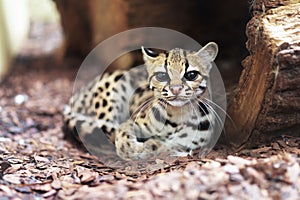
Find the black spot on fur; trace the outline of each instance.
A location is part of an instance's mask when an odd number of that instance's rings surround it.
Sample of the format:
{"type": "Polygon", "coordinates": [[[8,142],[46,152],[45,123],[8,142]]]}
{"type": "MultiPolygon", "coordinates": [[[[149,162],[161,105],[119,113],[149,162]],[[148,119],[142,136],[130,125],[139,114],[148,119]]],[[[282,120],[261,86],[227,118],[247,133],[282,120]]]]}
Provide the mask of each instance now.
{"type": "Polygon", "coordinates": [[[145,90],[141,87],[140,87],[135,90],[135,94],[138,94],[139,97],[142,97],[143,93],[144,95],[145,90]]]}
{"type": "Polygon", "coordinates": [[[138,137],[136,138],[138,142],[145,142],[150,138],[140,138],[138,137]]]}
{"type": "Polygon", "coordinates": [[[203,138],[201,138],[200,141],[202,143],[206,140],[203,138]]]}
{"type": "Polygon", "coordinates": [[[210,126],[210,122],[207,120],[200,122],[200,130],[208,130],[210,126]]]}
{"type": "Polygon", "coordinates": [[[179,138],[184,138],[188,136],[188,134],[186,133],[184,133],[180,135],[179,138]]]}
{"type": "Polygon", "coordinates": [[[96,102],[95,107],[95,109],[98,109],[100,105],[100,103],[98,102],[96,102]]]}
{"type": "Polygon", "coordinates": [[[126,87],[122,84],[121,83],[121,87],[124,92],[126,92],[126,87]]]}
{"type": "Polygon", "coordinates": [[[102,106],[105,107],[107,106],[107,100],[105,99],[103,99],[103,103],[102,106]]]}
{"type": "Polygon", "coordinates": [[[201,116],[205,116],[205,115],[209,114],[209,112],[206,106],[204,106],[206,105],[201,102],[199,102],[199,110],[201,114],[201,116]]]}
{"type": "Polygon", "coordinates": [[[140,87],[139,87],[135,90],[135,94],[136,92],[138,94],[143,92],[143,89],[140,87]]]}
{"type": "Polygon", "coordinates": [[[114,79],[115,82],[119,80],[123,75],[121,74],[119,75],[117,75],[114,79]]]}
{"type": "Polygon", "coordinates": [[[98,92],[94,92],[93,96],[96,97],[98,96],[98,92]]]}
{"type": "Polygon", "coordinates": [[[126,100],[125,96],[121,96],[121,98],[123,101],[127,101],[126,100]]]}
{"type": "Polygon", "coordinates": [[[203,93],[206,89],[206,87],[200,85],[199,88],[199,89],[203,90],[203,93]]]}
{"type": "Polygon", "coordinates": [[[117,89],[113,87],[112,90],[116,93],[118,93],[118,90],[117,89]]]}
{"type": "Polygon", "coordinates": [[[192,142],[194,145],[198,145],[198,142],[197,141],[193,141],[192,142]]]}
{"type": "Polygon", "coordinates": [[[104,124],[101,128],[104,133],[107,134],[108,133],[107,128],[104,124]]]}
{"type": "Polygon", "coordinates": [[[178,126],[178,124],[170,121],[168,120],[166,120],[166,124],[168,124],[172,126],[174,128],[178,126]]]}
{"type": "Polygon", "coordinates": [[[111,112],[113,108],[110,106],[108,109],[109,112],[111,112]]]}
{"type": "Polygon", "coordinates": [[[98,87],[98,90],[101,92],[103,92],[103,88],[102,87],[98,87]]]}
{"type": "Polygon", "coordinates": [[[185,128],[182,126],[178,127],[180,128],[176,128],[176,132],[179,132],[185,128]]]}
{"type": "Polygon", "coordinates": [[[109,96],[110,96],[110,92],[107,92],[106,95],[109,96]]]}
{"type": "Polygon", "coordinates": [[[141,112],[139,115],[140,118],[143,119],[147,116],[146,115],[145,112],[141,112]]]}
{"type": "Polygon", "coordinates": [[[109,82],[106,82],[105,85],[106,88],[109,88],[110,84],[109,82]]]}
{"type": "Polygon", "coordinates": [[[105,113],[100,113],[100,114],[98,118],[99,119],[103,119],[105,115],[105,113]]]}

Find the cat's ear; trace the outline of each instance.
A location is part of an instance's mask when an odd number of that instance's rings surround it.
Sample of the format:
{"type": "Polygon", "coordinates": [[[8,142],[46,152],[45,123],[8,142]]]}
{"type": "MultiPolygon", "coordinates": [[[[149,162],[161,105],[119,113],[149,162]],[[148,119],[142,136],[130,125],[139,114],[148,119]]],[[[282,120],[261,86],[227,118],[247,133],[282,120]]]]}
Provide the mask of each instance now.
{"type": "Polygon", "coordinates": [[[143,56],[144,62],[146,63],[153,62],[159,55],[159,54],[149,49],[142,46],[141,48],[143,56]]]}
{"type": "Polygon", "coordinates": [[[205,67],[205,70],[207,74],[209,73],[213,65],[213,61],[214,61],[218,53],[218,46],[217,44],[213,42],[210,42],[203,47],[197,52],[195,53],[203,62],[203,67],[205,67]]]}
{"type": "Polygon", "coordinates": [[[213,62],[215,59],[218,53],[218,45],[214,42],[210,42],[207,44],[199,50],[196,54],[197,55],[202,59],[203,59],[209,62],[213,62]]]}

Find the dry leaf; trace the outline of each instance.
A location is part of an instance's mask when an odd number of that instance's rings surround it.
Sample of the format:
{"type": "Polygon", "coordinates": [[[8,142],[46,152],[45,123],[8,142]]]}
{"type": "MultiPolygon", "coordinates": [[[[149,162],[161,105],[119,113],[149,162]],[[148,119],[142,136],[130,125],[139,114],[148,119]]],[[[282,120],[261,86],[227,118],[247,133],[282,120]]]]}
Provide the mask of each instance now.
{"type": "Polygon", "coordinates": [[[53,189],[57,189],[57,190],[61,188],[61,184],[60,180],[57,179],[55,180],[51,183],[51,185],[53,189]]]}
{"type": "Polygon", "coordinates": [[[50,184],[46,184],[40,183],[42,184],[36,184],[31,186],[32,189],[36,191],[47,192],[51,190],[52,190],[52,188],[50,184]]]}
{"type": "Polygon", "coordinates": [[[21,180],[21,178],[20,177],[13,174],[7,174],[3,176],[3,179],[8,182],[13,184],[17,184],[17,185],[22,183],[21,180]]]}

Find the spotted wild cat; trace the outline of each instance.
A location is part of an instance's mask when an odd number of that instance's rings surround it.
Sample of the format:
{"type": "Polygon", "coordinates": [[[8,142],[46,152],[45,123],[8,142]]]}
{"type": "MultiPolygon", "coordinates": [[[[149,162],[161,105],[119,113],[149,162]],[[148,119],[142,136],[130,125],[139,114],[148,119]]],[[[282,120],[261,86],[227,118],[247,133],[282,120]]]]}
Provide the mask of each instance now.
{"type": "Polygon", "coordinates": [[[146,159],[152,156],[164,153],[173,156],[184,156],[203,149],[210,143],[216,118],[215,114],[207,102],[209,95],[208,85],[209,73],[219,48],[215,43],[211,42],[196,52],[176,48],[167,52],[157,53],[142,47],[142,53],[147,71],[137,67],[129,71],[117,71],[99,76],[87,86],[82,89],[71,98],[70,103],[64,111],[65,130],[78,132],[83,139],[103,132],[115,146],[118,155],[124,159],[146,159]]]}

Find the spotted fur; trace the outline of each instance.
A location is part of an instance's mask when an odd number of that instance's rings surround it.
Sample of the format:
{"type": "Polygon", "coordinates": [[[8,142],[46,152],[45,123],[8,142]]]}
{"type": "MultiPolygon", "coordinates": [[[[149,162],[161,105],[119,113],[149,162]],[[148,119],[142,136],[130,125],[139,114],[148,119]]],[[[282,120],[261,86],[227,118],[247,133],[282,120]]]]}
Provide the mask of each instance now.
{"type": "MultiPolygon", "coordinates": [[[[98,133],[103,132],[115,146],[117,154],[124,159],[145,159],[160,154],[176,156],[185,156],[199,150],[204,150],[211,140],[215,118],[214,112],[200,99],[209,98],[208,81],[209,73],[218,51],[217,45],[211,42],[197,52],[189,51],[177,48],[166,52],[157,54],[148,49],[142,47],[143,56],[147,70],[138,68],[128,71],[118,71],[98,77],[87,86],[73,96],[64,111],[65,130],[77,133],[88,141],[97,141],[89,138],[97,138],[98,133]]],[[[97,142],[91,142],[91,145],[97,146],[97,142]]]]}

